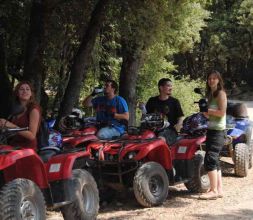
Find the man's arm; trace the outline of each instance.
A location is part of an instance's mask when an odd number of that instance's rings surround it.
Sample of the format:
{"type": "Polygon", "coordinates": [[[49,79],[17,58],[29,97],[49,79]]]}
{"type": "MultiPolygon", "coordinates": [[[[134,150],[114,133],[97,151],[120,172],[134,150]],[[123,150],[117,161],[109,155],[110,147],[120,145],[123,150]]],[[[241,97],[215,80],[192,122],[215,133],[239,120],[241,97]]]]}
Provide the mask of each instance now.
{"type": "Polygon", "coordinates": [[[129,118],[129,112],[127,103],[125,99],[121,97],[117,97],[117,102],[119,102],[117,109],[118,107],[117,111],[120,113],[114,113],[114,118],[120,120],[127,120],[128,122],[129,118]]]}
{"type": "Polygon", "coordinates": [[[88,95],[82,102],[82,105],[86,107],[92,107],[92,102],[93,96],[92,95],[88,95]]]}
{"type": "Polygon", "coordinates": [[[124,119],[128,121],[129,119],[129,112],[124,112],[126,113],[116,113],[114,114],[114,118],[119,120],[124,119]]]}
{"type": "Polygon", "coordinates": [[[177,105],[176,103],[177,107],[177,116],[178,114],[177,118],[177,122],[174,126],[174,128],[175,128],[177,132],[181,132],[180,131],[183,125],[184,116],[182,108],[180,103],[178,99],[177,101],[177,105]]]}
{"type": "Polygon", "coordinates": [[[92,107],[94,103],[92,103],[92,99],[97,95],[102,93],[103,91],[103,89],[99,88],[94,88],[94,89],[91,94],[86,97],[82,102],[82,105],[88,107],[92,107]]]}
{"type": "Polygon", "coordinates": [[[153,109],[152,98],[153,97],[149,98],[149,100],[147,102],[145,107],[146,107],[147,114],[148,113],[154,113],[153,109]]]}
{"type": "Polygon", "coordinates": [[[183,123],[184,117],[182,116],[178,118],[177,122],[178,123],[174,125],[174,127],[178,133],[180,131],[183,125],[183,123]]]}

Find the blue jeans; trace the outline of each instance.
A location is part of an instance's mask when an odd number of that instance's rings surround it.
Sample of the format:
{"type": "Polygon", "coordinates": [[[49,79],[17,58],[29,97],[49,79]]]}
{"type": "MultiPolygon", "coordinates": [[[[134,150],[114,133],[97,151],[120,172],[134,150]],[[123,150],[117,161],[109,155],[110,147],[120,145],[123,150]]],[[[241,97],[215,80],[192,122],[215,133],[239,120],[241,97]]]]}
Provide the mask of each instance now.
{"type": "Polygon", "coordinates": [[[103,127],[105,128],[101,128],[97,133],[97,137],[100,139],[107,139],[109,140],[115,138],[122,136],[121,135],[119,131],[113,127],[103,127]]]}

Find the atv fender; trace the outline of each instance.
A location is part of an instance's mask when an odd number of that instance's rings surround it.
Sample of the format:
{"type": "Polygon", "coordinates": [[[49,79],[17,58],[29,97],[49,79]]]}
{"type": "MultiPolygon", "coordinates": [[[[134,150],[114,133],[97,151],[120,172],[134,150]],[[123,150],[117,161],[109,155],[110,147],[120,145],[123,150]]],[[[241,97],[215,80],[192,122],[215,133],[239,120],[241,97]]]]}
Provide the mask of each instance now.
{"type": "Polygon", "coordinates": [[[74,164],[76,160],[81,158],[85,161],[83,161],[83,166],[85,166],[85,163],[86,159],[88,160],[90,156],[89,152],[85,151],[82,151],[78,152],[62,154],[58,155],[53,157],[48,161],[46,165],[46,169],[48,177],[49,182],[56,181],[56,180],[69,179],[72,177],[72,172],[74,164]]]}
{"type": "Polygon", "coordinates": [[[64,147],[73,148],[83,143],[93,140],[97,140],[97,137],[94,135],[83,135],[85,136],[75,137],[75,136],[67,138],[68,139],[64,139],[63,145],[64,147]]]}
{"type": "Polygon", "coordinates": [[[48,188],[49,184],[48,185],[46,171],[44,165],[42,161],[35,151],[32,149],[21,149],[19,150],[10,150],[5,152],[7,153],[3,154],[0,154],[0,169],[3,173],[4,178],[6,183],[18,178],[28,179],[34,182],[41,188],[48,188]]]}
{"type": "Polygon", "coordinates": [[[201,136],[201,137],[185,139],[182,139],[177,142],[171,147],[172,155],[174,156],[173,159],[180,160],[190,160],[194,157],[197,150],[199,150],[200,146],[204,141],[205,143],[206,138],[205,136],[201,136]]]}
{"type": "Polygon", "coordinates": [[[229,135],[235,137],[233,138],[237,138],[244,134],[244,131],[240,129],[236,128],[232,128],[234,129],[229,129],[227,133],[229,135]]]}
{"type": "Polygon", "coordinates": [[[167,144],[161,139],[157,139],[153,141],[141,144],[141,145],[138,150],[139,150],[138,154],[136,155],[134,159],[137,161],[145,159],[147,161],[151,161],[156,162],[160,164],[167,170],[172,169],[172,163],[171,152],[167,144]]]}

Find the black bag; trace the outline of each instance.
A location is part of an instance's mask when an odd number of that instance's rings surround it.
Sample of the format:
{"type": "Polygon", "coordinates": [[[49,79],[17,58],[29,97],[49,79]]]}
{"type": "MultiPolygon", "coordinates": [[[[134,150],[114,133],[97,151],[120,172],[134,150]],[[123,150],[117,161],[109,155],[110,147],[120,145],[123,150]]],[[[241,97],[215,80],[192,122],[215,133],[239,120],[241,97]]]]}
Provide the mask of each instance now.
{"type": "Polygon", "coordinates": [[[37,138],[38,150],[39,150],[45,147],[49,146],[49,133],[50,133],[47,122],[42,118],[41,121],[39,129],[37,134],[37,138]]]}

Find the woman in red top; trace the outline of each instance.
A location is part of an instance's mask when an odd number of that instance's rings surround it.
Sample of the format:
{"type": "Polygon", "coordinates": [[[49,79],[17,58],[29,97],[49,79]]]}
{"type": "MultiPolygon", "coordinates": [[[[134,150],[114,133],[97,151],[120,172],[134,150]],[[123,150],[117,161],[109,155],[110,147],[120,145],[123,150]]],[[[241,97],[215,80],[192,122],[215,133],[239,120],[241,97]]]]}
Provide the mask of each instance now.
{"type": "Polygon", "coordinates": [[[25,81],[18,83],[14,90],[15,101],[20,104],[24,107],[24,111],[20,114],[12,118],[12,120],[8,121],[4,119],[0,119],[0,126],[5,126],[10,128],[23,127],[28,127],[28,131],[21,131],[10,140],[9,144],[13,146],[19,146],[21,147],[37,149],[37,139],[36,137],[39,126],[40,120],[40,108],[38,104],[36,104],[34,91],[32,85],[28,82],[25,81]]]}

